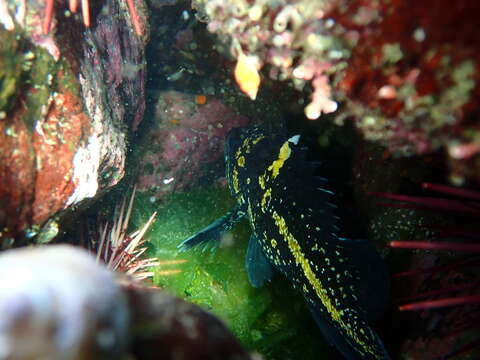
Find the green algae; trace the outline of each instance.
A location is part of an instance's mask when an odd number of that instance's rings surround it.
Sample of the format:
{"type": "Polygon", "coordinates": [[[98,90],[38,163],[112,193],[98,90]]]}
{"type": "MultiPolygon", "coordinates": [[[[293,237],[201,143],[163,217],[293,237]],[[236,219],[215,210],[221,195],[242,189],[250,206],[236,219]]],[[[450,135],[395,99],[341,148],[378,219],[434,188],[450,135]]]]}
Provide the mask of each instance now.
{"type": "Polygon", "coordinates": [[[21,115],[22,120],[30,131],[34,129],[36,122],[44,117],[52,98],[52,94],[56,91],[71,91],[77,98],[80,94],[78,82],[67,60],[62,57],[57,60],[45,49],[32,43],[27,32],[17,26],[14,31],[0,30],[0,41],[2,45],[0,49],[0,119],[7,118],[10,112],[21,105],[24,111],[21,115]]]}
{"type": "Polygon", "coordinates": [[[53,76],[51,75],[56,65],[54,60],[51,55],[47,53],[44,49],[36,48],[34,60],[29,65],[28,75],[26,72],[25,84],[26,88],[24,93],[25,97],[25,106],[26,112],[23,118],[29,129],[33,129],[37,120],[42,118],[45,111],[44,106],[49,103],[49,99],[52,93],[52,82],[53,76]]]}
{"type": "Polygon", "coordinates": [[[292,290],[290,284],[280,276],[276,276],[272,283],[261,289],[253,288],[248,281],[244,263],[246,248],[250,232],[247,222],[240,223],[226,237],[215,251],[207,250],[194,250],[186,252],[178,252],[177,247],[182,241],[225,213],[234,203],[226,189],[213,186],[175,194],[160,207],[150,202],[148,194],[138,194],[132,221],[135,227],[139,227],[146,221],[153,211],[157,211],[157,219],[146,236],[150,246],[149,255],[157,257],[161,264],[155,271],[154,281],[155,285],[169,290],[178,296],[201,306],[223,319],[235,335],[249,348],[259,352],[267,359],[286,359],[290,358],[317,359],[319,350],[325,345],[322,337],[304,304],[303,299],[292,290]]]}
{"type": "Polygon", "coordinates": [[[34,46],[27,40],[26,35],[22,30],[10,31],[2,30],[0,33],[0,40],[2,43],[2,49],[0,52],[0,78],[1,82],[0,91],[0,111],[5,114],[4,117],[14,108],[21,97],[23,105],[26,111],[22,116],[23,121],[27,124],[28,129],[32,130],[36,121],[41,118],[44,111],[43,106],[48,103],[48,99],[51,95],[52,71],[56,66],[56,63],[52,56],[44,49],[34,46]]]}
{"type": "Polygon", "coordinates": [[[4,115],[0,117],[0,119],[5,117],[7,112],[11,107],[12,101],[11,101],[15,94],[18,84],[20,75],[22,71],[21,62],[19,62],[16,55],[20,45],[13,32],[4,30],[0,30],[0,41],[2,45],[0,48],[0,113],[4,115]]]}
{"type": "MultiPolygon", "coordinates": [[[[244,265],[245,251],[245,243],[236,240],[249,236],[246,224],[233,231],[231,242],[227,245],[222,245],[215,251],[205,251],[197,250],[186,252],[178,252],[177,247],[180,242],[216,218],[221,216],[233,205],[233,201],[226,191],[213,188],[205,191],[198,191],[173,195],[169,202],[158,210],[157,219],[153,225],[148,239],[152,247],[152,252],[161,263],[154,278],[155,285],[167,288],[179,296],[205,307],[225,320],[237,336],[248,339],[246,331],[271,302],[267,289],[254,289],[249,285],[244,265]],[[249,312],[242,311],[245,306],[254,310],[249,312]]],[[[146,198],[143,203],[142,222],[155,208],[146,198]]],[[[141,194],[137,201],[137,213],[141,199],[141,194]]]]}

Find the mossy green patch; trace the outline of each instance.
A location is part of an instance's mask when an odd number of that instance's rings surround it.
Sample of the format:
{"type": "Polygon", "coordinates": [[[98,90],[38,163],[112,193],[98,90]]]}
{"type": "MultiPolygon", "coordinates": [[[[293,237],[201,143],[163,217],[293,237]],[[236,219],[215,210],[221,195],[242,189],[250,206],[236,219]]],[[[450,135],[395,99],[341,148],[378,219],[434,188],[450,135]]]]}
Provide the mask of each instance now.
{"type": "Polygon", "coordinates": [[[52,85],[54,71],[57,66],[54,59],[46,50],[39,48],[35,48],[35,55],[28,67],[28,72],[24,72],[24,86],[25,106],[26,112],[24,116],[23,121],[27,124],[28,128],[32,130],[37,120],[43,118],[42,113],[46,110],[42,107],[49,102],[49,98],[53,90],[52,85]]]}
{"type": "Polygon", "coordinates": [[[32,44],[27,33],[19,26],[13,31],[8,31],[4,29],[0,29],[0,73],[0,119],[7,117],[9,112],[20,103],[25,110],[22,116],[22,121],[27,124],[27,128],[32,131],[37,121],[45,116],[46,107],[54,91],[70,91],[76,96],[80,95],[78,81],[74,75],[66,59],[61,57],[57,62],[46,49],[32,44]]]}
{"type": "Polygon", "coordinates": [[[247,222],[239,224],[228,234],[215,251],[197,249],[185,252],[178,252],[177,247],[181,242],[227,212],[234,204],[226,188],[208,187],[172,195],[170,199],[159,208],[151,203],[147,194],[137,196],[132,222],[139,227],[146,221],[153,211],[157,211],[157,219],[146,236],[150,246],[150,256],[156,256],[161,264],[155,271],[154,284],[160,287],[166,288],[182,298],[200,305],[223,319],[238,338],[248,347],[261,353],[268,359],[284,359],[288,358],[317,359],[319,349],[324,343],[322,337],[304,304],[303,299],[294,292],[288,282],[277,276],[272,283],[261,289],[253,288],[248,281],[245,266],[245,253],[250,232],[247,222]]]}
{"type": "Polygon", "coordinates": [[[10,108],[12,103],[11,99],[15,94],[17,88],[20,75],[22,70],[21,65],[16,56],[19,46],[19,42],[16,38],[15,33],[4,29],[0,30],[0,42],[2,45],[0,48],[0,112],[4,114],[1,118],[5,117],[6,113],[10,108]]]}
{"type": "MultiPolygon", "coordinates": [[[[152,246],[151,255],[155,255],[161,263],[156,272],[154,282],[158,286],[167,288],[179,296],[207,308],[225,320],[237,336],[248,341],[249,337],[248,330],[261,313],[265,312],[271,301],[270,295],[266,289],[253,289],[248,281],[244,264],[246,244],[243,240],[248,234],[246,223],[239,227],[222,243],[216,251],[208,251],[195,250],[187,252],[178,252],[177,247],[180,242],[226,212],[233,205],[233,201],[225,189],[212,188],[208,189],[173,195],[169,202],[158,210],[157,218],[147,238],[152,246]]],[[[146,197],[141,201],[140,195],[137,200],[136,212],[141,215],[139,225],[155,210],[146,197]]]]}

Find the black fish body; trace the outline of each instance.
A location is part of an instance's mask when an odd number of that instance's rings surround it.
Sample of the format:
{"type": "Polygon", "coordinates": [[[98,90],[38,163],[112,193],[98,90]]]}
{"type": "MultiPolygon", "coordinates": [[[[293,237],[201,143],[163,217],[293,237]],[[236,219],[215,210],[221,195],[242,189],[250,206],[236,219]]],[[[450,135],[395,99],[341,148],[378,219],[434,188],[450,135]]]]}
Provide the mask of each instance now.
{"type": "Polygon", "coordinates": [[[305,150],[299,146],[299,136],[288,137],[280,135],[272,136],[259,126],[245,129],[233,129],[228,136],[225,146],[226,173],[229,187],[238,204],[232,211],[180,245],[184,249],[212,240],[218,240],[223,232],[227,231],[243,216],[247,215],[253,232],[247,250],[246,265],[249,279],[253,286],[261,286],[272,277],[274,269],[282,273],[303,295],[318,325],[326,337],[347,359],[389,359],[380,339],[368,324],[368,320],[375,318],[383,311],[388,289],[388,282],[381,258],[366,241],[355,241],[343,239],[337,236],[336,217],[333,212],[334,206],[328,201],[332,194],[324,188],[325,180],[313,176],[314,169],[305,159],[305,150]]]}

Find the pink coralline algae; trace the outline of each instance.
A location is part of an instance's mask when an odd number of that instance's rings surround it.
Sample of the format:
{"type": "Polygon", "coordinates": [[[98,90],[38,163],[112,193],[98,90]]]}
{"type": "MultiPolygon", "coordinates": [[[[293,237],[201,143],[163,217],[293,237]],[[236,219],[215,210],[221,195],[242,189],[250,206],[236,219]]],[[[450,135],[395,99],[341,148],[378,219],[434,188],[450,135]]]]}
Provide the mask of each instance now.
{"type": "Polygon", "coordinates": [[[236,80],[241,89],[254,101],[260,82],[256,81],[254,86],[251,86],[251,77],[261,79],[257,72],[263,68],[269,68],[269,77],[278,80],[291,80],[295,88],[301,90],[310,83],[313,91],[310,102],[305,108],[305,115],[311,119],[316,119],[323,113],[331,113],[337,109],[337,104],[332,98],[329,76],[336,71],[336,66],[348,53],[335,38],[332,29],[332,20],[325,16],[326,11],[331,8],[334,1],[303,1],[299,0],[271,2],[260,0],[249,1],[241,0],[234,1],[216,0],[194,0],[191,5],[199,12],[199,18],[208,22],[208,31],[218,34],[223,43],[230,45],[228,50],[237,60],[237,67],[247,67],[249,71],[245,71],[240,75],[236,73],[236,80]]]}
{"type": "MultiPolygon", "coordinates": [[[[248,75],[267,70],[269,78],[290,81],[297,90],[311,89],[312,93],[310,101],[304,110],[307,118],[315,119],[324,113],[335,113],[337,123],[341,125],[346,118],[352,119],[366,139],[381,143],[396,156],[422,155],[443,149],[447,157],[451,182],[461,184],[468,178],[480,179],[480,151],[478,115],[480,51],[480,37],[477,30],[480,5],[478,1],[454,2],[443,0],[416,1],[412,0],[375,1],[357,0],[283,0],[275,1],[253,0],[194,0],[193,4],[202,20],[208,23],[208,30],[218,35],[222,43],[218,48],[228,52],[240,62],[244,58],[254,65],[248,75]]],[[[248,80],[247,76],[235,78],[242,89],[243,82],[248,80]]],[[[256,94],[257,89],[252,89],[249,94],[256,94]]]]}
{"type": "Polygon", "coordinates": [[[158,123],[147,137],[146,142],[148,146],[142,159],[141,170],[137,185],[139,190],[152,190],[154,198],[159,199],[174,190],[182,190],[194,180],[196,179],[204,166],[217,160],[222,156],[224,139],[227,132],[232,128],[246,125],[248,121],[246,117],[236,114],[217,98],[207,98],[206,104],[197,104],[193,95],[172,91],[166,91],[161,94],[157,103],[155,115],[158,123]]]}

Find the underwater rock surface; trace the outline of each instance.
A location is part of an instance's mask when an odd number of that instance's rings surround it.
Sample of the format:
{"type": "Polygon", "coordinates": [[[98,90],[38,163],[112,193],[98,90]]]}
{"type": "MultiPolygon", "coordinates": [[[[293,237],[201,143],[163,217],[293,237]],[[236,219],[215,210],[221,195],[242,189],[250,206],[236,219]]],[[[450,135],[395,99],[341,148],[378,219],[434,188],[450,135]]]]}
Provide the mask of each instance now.
{"type": "Polygon", "coordinates": [[[155,123],[143,142],[144,152],[140,159],[141,167],[138,179],[138,190],[147,191],[157,199],[163,198],[174,191],[181,191],[199,177],[206,166],[221,158],[225,134],[232,128],[246,125],[249,120],[244,116],[237,114],[220,100],[210,96],[196,96],[171,90],[160,93],[155,108],[155,123]]]}
{"type": "Polygon", "coordinates": [[[291,0],[268,2],[262,0],[244,1],[194,0],[193,7],[198,10],[200,19],[206,23],[208,30],[220,37],[219,49],[237,60],[237,82],[241,88],[252,83],[259,84],[259,73],[266,68],[270,79],[287,80],[297,89],[311,94],[309,103],[304,107],[305,117],[316,120],[321,114],[334,113],[337,123],[341,124],[351,118],[367,140],[380,142],[396,155],[407,156],[430,153],[440,149],[445,150],[452,183],[461,184],[468,178],[480,179],[480,151],[478,127],[480,88],[480,37],[476,28],[478,24],[476,17],[480,10],[479,2],[469,1],[453,4],[447,0],[401,1],[327,0],[323,1],[291,0]]]}
{"type": "Polygon", "coordinates": [[[143,117],[144,107],[144,47],[148,35],[140,37],[131,32],[125,13],[117,1],[107,1],[94,7],[91,15],[95,21],[87,31],[73,16],[59,15],[49,34],[42,33],[44,7],[35,1],[19,2],[2,2],[0,9],[0,43],[0,74],[3,80],[0,86],[0,231],[3,248],[15,241],[24,242],[40,233],[42,243],[51,240],[59,230],[53,216],[114,185],[123,177],[126,153],[126,139],[129,128],[135,129],[143,117]]]}
{"type": "Polygon", "coordinates": [[[199,307],[159,290],[133,287],[128,287],[126,291],[132,311],[133,333],[134,341],[132,351],[136,359],[147,360],[151,359],[180,360],[259,360],[262,358],[248,353],[243,347],[232,335],[222,321],[199,307]]]}

